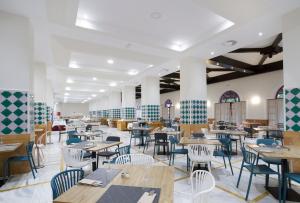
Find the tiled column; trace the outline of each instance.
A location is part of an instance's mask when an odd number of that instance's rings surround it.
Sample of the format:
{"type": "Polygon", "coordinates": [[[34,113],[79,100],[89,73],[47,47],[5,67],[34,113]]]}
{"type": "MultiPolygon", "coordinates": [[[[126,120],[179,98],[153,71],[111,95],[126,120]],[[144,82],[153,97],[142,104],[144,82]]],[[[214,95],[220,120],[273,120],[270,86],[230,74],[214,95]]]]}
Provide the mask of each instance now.
{"type": "Polygon", "coordinates": [[[184,129],[186,129],[186,133],[189,134],[190,131],[197,130],[207,124],[207,94],[206,71],[206,67],[204,62],[199,59],[191,57],[187,57],[182,60],[180,66],[181,66],[180,75],[180,113],[181,123],[184,129]]]}
{"type": "Polygon", "coordinates": [[[300,44],[299,38],[300,34],[300,25],[299,21],[300,17],[300,9],[298,9],[284,16],[283,21],[283,60],[284,66],[283,70],[284,76],[285,101],[285,127],[287,131],[291,131],[300,132],[300,73],[299,62],[300,54],[299,50],[300,44]]]}
{"type": "Polygon", "coordinates": [[[32,48],[33,44],[32,39],[32,30],[29,20],[23,17],[0,12],[0,45],[1,43],[0,50],[1,71],[0,78],[0,134],[8,135],[13,134],[31,134],[33,130],[32,82],[32,54],[33,56],[32,48]]]}
{"type": "Polygon", "coordinates": [[[117,91],[112,91],[109,95],[109,113],[108,117],[112,119],[120,119],[121,117],[121,92],[117,91]]]}
{"type": "Polygon", "coordinates": [[[122,101],[121,118],[124,119],[134,119],[135,117],[135,87],[133,86],[124,86],[122,90],[122,101]]]}
{"type": "Polygon", "coordinates": [[[159,121],[160,119],[160,90],[159,77],[152,76],[148,76],[148,77],[143,78],[141,86],[141,100],[142,118],[146,120],[147,121],[159,121]]]}

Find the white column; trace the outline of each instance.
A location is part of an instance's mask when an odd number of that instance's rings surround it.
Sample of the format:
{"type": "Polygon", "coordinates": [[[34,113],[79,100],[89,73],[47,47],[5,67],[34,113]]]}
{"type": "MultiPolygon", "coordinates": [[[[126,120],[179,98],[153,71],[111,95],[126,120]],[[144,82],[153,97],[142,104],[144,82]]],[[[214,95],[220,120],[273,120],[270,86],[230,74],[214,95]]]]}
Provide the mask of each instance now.
{"type": "Polygon", "coordinates": [[[206,70],[206,66],[204,61],[196,58],[190,57],[186,57],[181,62],[180,77],[180,100],[181,124],[207,124],[207,87],[206,70]]]}
{"type": "Polygon", "coordinates": [[[300,10],[299,8],[284,16],[283,21],[283,62],[284,66],[283,70],[284,78],[285,100],[285,111],[286,117],[285,124],[286,130],[299,132],[300,130],[300,79],[299,81],[300,73],[299,62],[300,54],[299,50],[300,44],[299,35],[300,37],[300,10]]]}
{"type": "Polygon", "coordinates": [[[109,118],[117,119],[121,117],[120,115],[121,103],[121,92],[117,91],[112,91],[109,95],[109,118]]]}
{"type": "Polygon", "coordinates": [[[160,90],[159,77],[152,76],[148,76],[148,77],[143,78],[141,86],[141,100],[142,114],[142,118],[148,121],[159,121],[160,119],[160,90]]]}
{"type": "Polygon", "coordinates": [[[53,89],[51,83],[51,81],[49,80],[47,80],[46,85],[46,106],[47,104],[46,109],[46,117],[47,121],[51,121],[53,117],[54,103],[54,96],[53,89]]]}
{"type": "Polygon", "coordinates": [[[0,107],[1,111],[0,120],[0,134],[28,134],[32,133],[33,127],[32,116],[33,112],[32,99],[32,59],[33,51],[32,28],[30,23],[27,18],[10,14],[4,12],[0,12],[0,61],[1,65],[0,72],[0,107]]]}
{"type": "Polygon", "coordinates": [[[135,96],[136,98],[135,91],[135,87],[133,86],[126,86],[122,88],[122,101],[121,118],[124,119],[134,119],[135,117],[135,109],[136,101],[135,96]]]}

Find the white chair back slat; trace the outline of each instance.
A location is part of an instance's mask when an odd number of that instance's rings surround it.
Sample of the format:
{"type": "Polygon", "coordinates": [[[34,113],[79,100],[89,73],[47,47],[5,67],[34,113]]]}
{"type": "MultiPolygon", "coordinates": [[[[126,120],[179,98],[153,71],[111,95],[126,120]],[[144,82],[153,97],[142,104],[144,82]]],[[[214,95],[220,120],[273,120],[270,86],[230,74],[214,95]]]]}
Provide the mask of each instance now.
{"type": "Polygon", "coordinates": [[[127,154],[125,155],[119,156],[116,160],[115,164],[120,164],[125,165],[123,164],[130,165],[150,165],[154,164],[154,160],[151,156],[143,154],[127,154]]]}
{"type": "Polygon", "coordinates": [[[202,203],[207,202],[206,200],[207,194],[215,188],[215,180],[213,176],[210,172],[202,170],[196,170],[191,174],[190,179],[191,184],[192,188],[192,195],[193,203],[202,203]]]}

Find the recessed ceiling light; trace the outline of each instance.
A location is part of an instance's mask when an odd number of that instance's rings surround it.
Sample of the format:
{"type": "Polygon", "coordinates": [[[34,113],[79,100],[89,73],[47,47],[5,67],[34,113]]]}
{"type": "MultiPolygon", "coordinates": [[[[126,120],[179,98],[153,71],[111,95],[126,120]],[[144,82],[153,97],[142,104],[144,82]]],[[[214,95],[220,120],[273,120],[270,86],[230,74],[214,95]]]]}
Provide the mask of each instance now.
{"type": "Polygon", "coordinates": [[[177,66],[177,69],[180,70],[181,66],[177,66]]]}
{"type": "Polygon", "coordinates": [[[153,19],[157,19],[156,20],[161,18],[162,16],[163,15],[159,12],[153,12],[149,14],[151,15],[149,16],[153,19]]]}
{"type": "Polygon", "coordinates": [[[87,100],[91,100],[90,96],[88,99],[87,97],[87,100]]]}
{"type": "Polygon", "coordinates": [[[69,96],[70,94],[66,92],[67,93],[64,93],[65,96],[69,96]]]}
{"type": "Polygon", "coordinates": [[[116,82],[112,82],[108,85],[112,87],[118,86],[117,85],[117,83],[116,82]]]}
{"type": "Polygon", "coordinates": [[[98,79],[95,77],[91,78],[95,81],[98,79]]]}
{"type": "Polygon", "coordinates": [[[65,90],[70,91],[72,89],[70,87],[66,87],[65,90]]]}
{"type": "Polygon", "coordinates": [[[137,75],[139,72],[137,70],[133,69],[132,69],[128,71],[128,75],[137,75]]]}
{"type": "Polygon", "coordinates": [[[210,55],[214,55],[215,54],[212,50],[212,52],[210,52],[210,55]]]}
{"type": "Polygon", "coordinates": [[[78,62],[72,61],[69,63],[69,68],[77,69],[81,67],[76,63],[78,62]]]}
{"type": "Polygon", "coordinates": [[[114,64],[114,60],[110,59],[108,59],[107,62],[109,64],[114,64]]]}
{"type": "Polygon", "coordinates": [[[75,82],[71,79],[67,79],[66,82],[67,83],[71,84],[75,82]]]}
{"type": "Polygon", "coordinates": [[[236,43],[237,45],[237,41],[233,40],[229,40],[227,41],[222,43],[223,46],[230,47],[235,45],[236,43]]]}
{"type": "Polygon", "coordinates": [[[95,94],[90,95],[93,97],[94,97],[98,96],[95,94]]]}
{"type": "Polygon", "coordinates": [[[258,33],[259,36],[263,36],[263,33],[261,32],[258,33]]]}
{"type": "Polygon", "coordinates": [[[174,42],[172,46],[170,47],[172,50],[180,52],[185,50],[187,48],[186,44],[185,46],[182,42],[174,42]]]}
{"type": "Polygon", "coordinates": [[[99,92],[103,93],[103,92],[107,91],[104,89],[100,89],[99,92]]]}
{"type": "Polygon", "coordinates": [[[151,68],[155,65],[151,64],[147,67],[150,68],[151,68]]]}

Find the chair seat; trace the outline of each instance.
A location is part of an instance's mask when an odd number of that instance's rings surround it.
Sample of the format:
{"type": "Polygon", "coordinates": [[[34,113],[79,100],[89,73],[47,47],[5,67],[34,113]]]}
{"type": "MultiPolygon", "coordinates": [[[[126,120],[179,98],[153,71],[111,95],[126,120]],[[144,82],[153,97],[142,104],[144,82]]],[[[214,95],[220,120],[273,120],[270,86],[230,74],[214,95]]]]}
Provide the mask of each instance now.
{"type": "MultiPolygon", "coordinates": [[[[256,174],[278,174],[277,172],[273,170],[269,167],[266,165],[254,165],[253,168],[253,173],[256,174]]],[[[245,168],[246,168],[250,171],[252,170],[252,166],[250,165],[246,165],[245,168]]]]}
{"type": "Polygon", "coordinates": [[[188,154],[188,149],[176,149],[172,151],[172,153],[181,154],[188,154]]]}
{"type": "Polygon", "coordinates": [[[118,152],[106,151],[102,151],[104,152],[99,152],[97,155],[99,156],[108,157],[118,154],[118,152]]]}
{"type": "Polygon", "coordinates": [[[29,160],[29,157],[27,156],[14,156],[7,159],[8,162],[19,161],[25,161],[29,160]]]}
{"type": "Polygon", "coordinates": [[[286,176],[294,181],[298,182],[299,184],[300,182],[300,173],[287,173],[286,176]]]}
{"type": "Polygon", "coordinates": [[[225,154],[224,151],[214,151],[213,154],[213,156],[227,156],[226,152],[225,154]]]}
{"type": "Polygon", "coordinates": [[[260,159],[269,164],[271,164],[281,165],[281,159],[266,158],[262,158],[260,159]]]}
{"type": "Polygon", "coordinates": [[[92,157],[92,153],[88,152],[85,152],[83,156],[83,158],[88,158],[92,157]]]}

